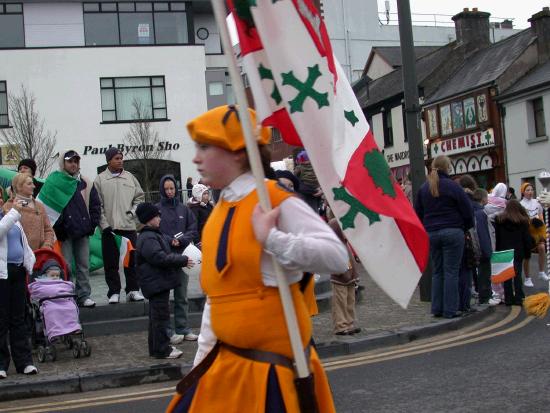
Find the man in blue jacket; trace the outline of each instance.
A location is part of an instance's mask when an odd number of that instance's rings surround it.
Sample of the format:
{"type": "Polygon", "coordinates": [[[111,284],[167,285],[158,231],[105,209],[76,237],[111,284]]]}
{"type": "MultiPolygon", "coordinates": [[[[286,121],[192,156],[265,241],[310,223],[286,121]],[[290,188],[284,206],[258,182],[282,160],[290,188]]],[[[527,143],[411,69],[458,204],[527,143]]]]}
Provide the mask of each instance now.
{"type": "MultiPolygon", "coordinates": [[[[155,206],[160,210],[162,218],[160,225],[160,231],[169,241],[173,252],[181,254],[192,241],[198,239],[197,221],[194,214],[184,205],[180,201],[177,195],[177,187],[175,179],[172,175],[166,175],[161,178],[159,191],[161,196],[161,201],[155,206]]],[[[192,332],[188,325],[187,315],[188,313],[188,304],[187,291],[189,279],[188,275],[182,271],[183,276],[180,286],[174,289],[174,312],[175,332],[171,338],[171,344],[175,345],[180,343],[184,340],[191,341],[197,340],[198,336],[192,332]]]]}
{"type": "Polygon", "coordinates": [[[75,270],[77,303],[81,306],[90,308],[97,304],[90,298],[91,292],[89,277],[89,241],[88,237],[94,233],[95,228],[99,223],[101,212],[101,204],[98,194],[91,181],[80,174],[80,155],[73,150],[60,151],[59,163],[60,170],[78,181],[75,193],[62,211],[60,216],[53,227],[57,238],[61,243],[63,256],[70,266],[74,259],[76,271],[75,270]]]}

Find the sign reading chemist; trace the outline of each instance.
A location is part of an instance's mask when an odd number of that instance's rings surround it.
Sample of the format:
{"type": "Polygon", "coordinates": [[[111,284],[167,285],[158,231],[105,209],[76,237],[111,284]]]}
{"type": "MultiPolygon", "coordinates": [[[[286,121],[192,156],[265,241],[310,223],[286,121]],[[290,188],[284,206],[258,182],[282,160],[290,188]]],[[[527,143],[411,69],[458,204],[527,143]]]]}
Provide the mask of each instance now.
{"type": "MultiPolygon", "coordinates": [[[[116,144],[118,145],[111,145],[104,147],[95,147],[87,145],[83,147],[85,149],[81,152],[82,156],[92,155],[96,155],[105,154],[106,151],[113,146],[117,148],[125,155],[132,153],[137,153],[145,151],[153,151],[153,145],[147,145],[147,148],[143,148],[142,146],[134,145],[116,144]]],[[[158,143],[157,150],[162,151],[177,151],[180,147],[180,143],[171,143],[167,141],[162,141],[158,143]]]]}

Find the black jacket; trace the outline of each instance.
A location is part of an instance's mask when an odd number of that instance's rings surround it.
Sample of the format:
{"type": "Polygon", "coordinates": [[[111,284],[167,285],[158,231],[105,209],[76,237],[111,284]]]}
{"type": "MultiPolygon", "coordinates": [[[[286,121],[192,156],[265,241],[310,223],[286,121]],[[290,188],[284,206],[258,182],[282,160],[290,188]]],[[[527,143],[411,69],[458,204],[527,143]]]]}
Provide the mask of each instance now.
{"type": "Polygon", "coordinates": [[[101,202],[97,192],[93,184],[90,192],[88,208],[81,192],[87,188],[87,182],[83,179],[78,181],[77,188],[73,196],[63,210],[58,220],[53,227],[57,238],[61,241],[68,239],[76,239],[91,235],[93,234],[96,227],[99,223],[101,214],[101,202]]]}
{"type": "Polygon", "coordinates": [[[192,212],[197,219],[198,227],[198,236],[194,241],[196,243],[201,241],[202,231],[207,220],[209,216],[213,209],[213,204],[209,203],[201,205],[201,203],[188,203],[188,207],[192,212]]]}
{"type": "Polygon", "coordinates": [[[164,189],[164,184],[166,180],[171,179],[175,185],[175,180],[172,175],[167,175],[161,178],[159,191],[161,196],[161,201],[156,204],[161,213],[160,232],[165,235],[168,239],[172,239],[175,234],[182,232],[183,236],[179,238],[180,246],[176,248],[172,247],[173,251],[181,253],[192,241],[198,239],[197,224],[195,216],[186,206],[181,203],[177,197],[171,199],[167,198],[164,189]]]}
{"type": "Polygon", "coordinates": [[[162,292],[176,288],[180,285],[183,274],[182,267],[186,266],[188,261],[188,257],[175,253],[171,252],[170,244],[159,230],[145,226],[140,233],[137,239],[136,254],[138,283],[145,297],[149,298],[154,295],[162,292]]]}
{"type": "Polygon", "coordinates": [[[528,224],[518,224],[505,220],[507,221],[500,220],[498,216],[495,221],[496,251],[502,251],[512,249],[514,249],[514,260],[522,260],[530,257],[530,252],[533,245],[533,241],[529,233],[528,224]]]}

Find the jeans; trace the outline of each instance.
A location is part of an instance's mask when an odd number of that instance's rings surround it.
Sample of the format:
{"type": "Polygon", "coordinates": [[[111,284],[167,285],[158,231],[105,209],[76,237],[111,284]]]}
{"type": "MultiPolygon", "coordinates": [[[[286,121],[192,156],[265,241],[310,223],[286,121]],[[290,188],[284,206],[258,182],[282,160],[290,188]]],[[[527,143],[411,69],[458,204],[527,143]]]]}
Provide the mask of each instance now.
{"type": "Polygon", "coordinates": [[[430,241],[430,254],[433,266],[432,279],[432,314],[437,315],[442,315],[449,318],[456,315],[458,308],[458,278],[464,247],[464,230],[456,228],[446,228],[436,231],[432,231],[428,233],[430,241]]]}
{"type": "Polygon", "coordinates": [[[76,287],[77,303],[82,304],[86,299],[90,298],[91,290],[89,276],[89,241],[88,237],[81,237],[83,238],[72,239],[68,239],[62,242],[62,253],[70,269],[74,258],[75,266],[75,272],[74,277],[76,281],[76,287]]]}
{"type": "Polygon", "coordinates": [[[525,296],[523,290],[522,272],[522,268],[523,260],[519,259],[514,259],[514,264],[515,276],[511,279],[504,282],[504,300],[506,305],[510,305],[514,304],[521,305],[525,296]]]}
{"type": "Polygon", "coordinates": [[[25,367],[33,364],[30,343],[30,333],[28,329],[28,325],[25,321],[26,299],[26,271],[22,265],[18,265],[8,264],[8,279],[0,279],[0,370],[8,371],[10,361],[10,350],[8,347],[8,332],[9,334],[9,344],[11,349],[11,353],[17,373],[22,373],[25,367]]]}
{"type": "Polygon", "coordinates": [[[189,275],[182,271],[183,275],[181,281],[181,285],[174,289],[174,313],[175,333],[179,335],[185,335],[190,333],[191,331],[188,325],[188,310],[189,306],[188,301],[187,292],[189,280],[189,275]]]}
{"type": "Polygon", "coordinates": [[[148,339],[149,355],[153,357],[164,358],[169,355],[171,351],[170,340],[168,333],[168,329],[170,320],[169,303],[169,291],[165,291],[149,297],[149,318],[148,339]]]}
{"type": "MultiPolygon", "coordinates": [[[[120,294],[121,286],[119,267],[119,249],[112,234],[108,233],[102,233],[102,250],[106,283],[108,286],[108,291],[107,296],[110,297],[114,294],[120,294]]],[[[130,252],[130,260],[128,268],[124,268],[124,272],[126,280],[126,293],[133,291],[138,291],[139,287],[137,281],[135,266],[135,251],[130,252]]],[[[137,234],[135,231],[128,231],[116,230],[113,232],[129,239],[134,247],[136,246],[137,234]]]]}

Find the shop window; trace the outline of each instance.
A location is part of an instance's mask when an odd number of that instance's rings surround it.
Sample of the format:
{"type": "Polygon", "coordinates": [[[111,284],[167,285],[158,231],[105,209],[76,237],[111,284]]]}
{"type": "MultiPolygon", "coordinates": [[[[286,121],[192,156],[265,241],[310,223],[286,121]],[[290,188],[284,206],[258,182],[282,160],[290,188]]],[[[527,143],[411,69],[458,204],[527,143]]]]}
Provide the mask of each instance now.
{"type": "Polygon", "coordinates": [[[23,7],[22,3],[4,3],[0,5],[0,48],[16,48],[25,46],[23,15],[23,7]]]}
{"type": "Polygon", "coordinates": [[[392,122],[391,109],[387,110],[384,110],[383,115],[383,125],[384,143],[384,147],[388,147],[393,146],[393,127],[392,122]]]}
{"type": "Polygon", "coordinates": [[[135,77],[113,78],[101,78],[100,83],[101,97],[102,119],[104,123],[119,122],[131,122],[139,119],[152,121],[161,120],[167,120],[167,112],[164,76],[157,76],[155,77],[135,77]],[[138,107],[141,112],[139,117],[137,113],[138,107]]]}
{"type": "Polygon", "coordinates": [[[542,97],[532,100],[533,114],[535,134],[536,137],[541,137],[546,136],[546,132],[544,112],[543,101],[542,97]]]}
{"type": "Polygon", "coordinates": [[[9,127],[8,108],[8,100],[6,82],[4,81],[0,81],[0,128],[9,127]]]}
{"type": "Polygon", "coordinates": [[[189,28],[193,26],[189,20],[186,2],[119,2],[105,3],[92,2],[83,4],[85,35],[85,45],[116,45],[120,44],[127,45],[152,44],[189,44],[189,28]]]}

